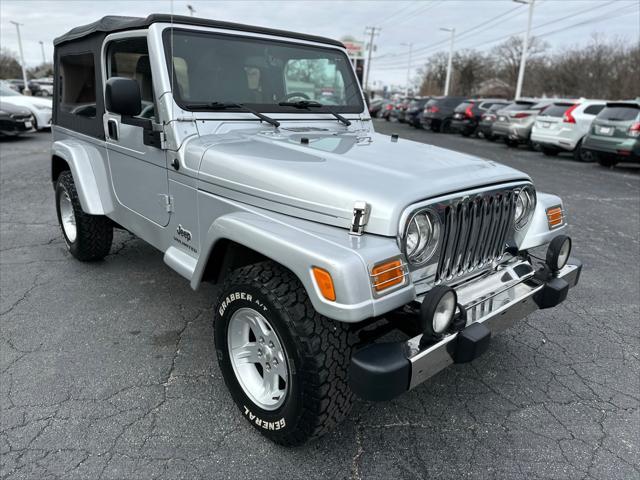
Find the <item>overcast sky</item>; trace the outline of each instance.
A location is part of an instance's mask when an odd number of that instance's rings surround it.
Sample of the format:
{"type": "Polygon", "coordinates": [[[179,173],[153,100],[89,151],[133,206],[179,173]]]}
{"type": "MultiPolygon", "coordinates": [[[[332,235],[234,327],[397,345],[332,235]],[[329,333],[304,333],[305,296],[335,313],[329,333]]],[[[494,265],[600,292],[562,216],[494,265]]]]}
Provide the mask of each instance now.
{"type": "MultiPolygon", "coordinates": [[[[188,14],[187,3],[195,8],[197,16],[304,32],[341,39],[347,35],[363,41],[366,26],[382,27],[375,41],[376,49],[372,63],[371,80],[387,83],[404,84],[407,73],[409,47],[403,44],[413,43],[413,73],[429,55],[448,48],[449,33],[438,30],[442,27],[456,27],[456,48],[489,49],[512,34],[519,34],[525,30],[528,7],[510,0],[430,0],[396,1],[321,0],[305,1],[261,1],[153,0],[122,1],[56,0],[43,1],[29,0],[0,0],[0,46],[18,52],[16,29],[9,20],[21,22],[25,61],[30,66],[42,63],[42,56],[39,41],[43,41],[47,60],[52,56],[54,38],[76,26],[91,22],[105,15],[145,16],[151,13],[169,13],[173,7],[174,14],[188,14]]],[[[540,36],[554,49],[587,43],[595,33],[605,40],[619,37],[627,42],[640,42],[640,0],[536,0],[533,19],[533,34],[540,36]]]]}

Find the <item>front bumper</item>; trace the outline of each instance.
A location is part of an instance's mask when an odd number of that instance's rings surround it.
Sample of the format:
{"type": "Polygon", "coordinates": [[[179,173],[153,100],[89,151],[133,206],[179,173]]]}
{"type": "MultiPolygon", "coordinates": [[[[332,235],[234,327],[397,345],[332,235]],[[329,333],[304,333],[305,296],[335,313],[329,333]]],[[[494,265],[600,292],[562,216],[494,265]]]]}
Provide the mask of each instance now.
{"type": "Polygon", "coordinates": [[[446,335],[436,343],[421,348],[422,334],[401,342],[371,344],[355,353],[350,364],[350,384],[353,391],[364,400],[380,401],[389,400],[415,387],[453,363],[464,363],[475,359],[486,350],[490,342],[490,337],[510,327],[518,320],[538,309],[551,308],[565,300],[569,289],[578,283],[582,267],[579,261],[572,258],[562,270],[545,280],[538,279],[531,265],[524,261],[512,263],[498,270],[455,288],[459,303],[466,315],[466,326],[460,331],[446,335]]]}

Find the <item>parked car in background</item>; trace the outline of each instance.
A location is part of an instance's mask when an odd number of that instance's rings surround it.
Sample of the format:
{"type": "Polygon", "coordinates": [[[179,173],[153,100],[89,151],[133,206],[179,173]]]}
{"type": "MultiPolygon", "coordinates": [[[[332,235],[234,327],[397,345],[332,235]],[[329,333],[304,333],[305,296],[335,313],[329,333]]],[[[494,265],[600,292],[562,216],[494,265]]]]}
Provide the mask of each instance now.
{"type": "Polygon", "coordinates": [[[605,106],[606,102],[602,100],[581,100],[576,102],[555,102],[541,112],[537,117],[531,133],[531,141],[539,145],[542,152],[548,156],[553,156],[562,151],[573,152],[575,159],[581,161],[592,161],[592,155],[581,147],[583,139],[590,129],[593,120],[605,106]]]}
{"type": "Polygon", "coordinates": [[[508,102],[504,104],[495,104],[491,107],[484,113],[481,116],[481,118],[478,124],[477,133],[480,136],[490,141],[495,141],[496,139],[492,132],[492,125],[496,120],[498,115],[498,111],[506,108],[514,102],[508,102]]]}
{"type": "Polygon", "coordinates": [[[35,79],[34,82],[39,86],[39,90],[38,94],[41,96],[53,96],[53,78],[42,78],[40,79],[35,79]]]}
{"type": "Polygon", "coordinates": [[[382,98],[375,98],[369,102],[368,108],[370,113],[371,117],[378,117],[379,113],[383,106],[385,102],[386,101],[382,98]]]}
{"type": "Polygon", "coordinates": [[[456,132],[460,133],[464,136],[470,136],[475,133],[481,120],[482,115],[494,106],[505,107],[509,102],[502,99],[471,99],[461,103],[455,108],[451,124],[451,129],[456,132]]]}
{"type": "Polygon", "coordinates": [[[29,110],[25,109],[25,108],[2,102],[0,104],[0,138],[5,137],[16,136],[33,131],[33,118],[29,110]]]}
{"type": "Polygon", "coordinates": [[[33,115],[33,127],[39,130],[51,127],[52,117],[52,100],[48,99],[22,95],[16,91],[10,88],[4,83],[0,85],[0,108],[6,105],[12,105],[26,109],[33,115]]]}
{"type": "Polygon", "coordinates": [[[400,123],[405,123],[406,119],[406,113],[409,107],[409,105],[414,99],[410,97],[405,97],[397,104],[394,111],[394,115],[400,123]]]}
{"type": "Polygon", "coordinates": [[[498,111],[498,116],[492,127],[492,136],[503,138],[506,144],[511,147],[516,147],[521,144],[525,144],[532,145],[530,138],[533,125],[538,114],[554,102],[550,99],[544,100],[519,100],[507,107],[498,111]]]}
{"type": "Polygon", "coordinates": [[[421,121],[422,115],[426,104],[431,97],[424,97],[420,98],[417,98],[411,101],[407,109],[405,118],[407,123],[417,128],[422,128],[421,121]]]}
{"type": "Polygon", "coordinates": [[[379,118],[382,118],[386,120],[386,121],[390,121],[391,116],[391,112],[392,112],[394,107],[394,103],[390,100],[386,100],[379,113],[379,118]]]}
{"type": "Polygon", "coordinates": [[[611,167],[622,161],[640,162],[640,101],[622,101],[620,102],[608,102],[605,107],[596,117],[593,121],[589,132],[582,142],[582,149],[591,152],[595,158],[602,166],[611,167]]]}
{"type": "Polygon", "coordinates": [[[428,128],[435,132],[446,132],[450,131],[452,118],[456,107],[463,102],[466,101],[466,97],[454,96],[442,96],[433,98],[426,103],[421,121],[424,128],[428,128]]]}
{"type": "MultiPolygon", "coordinates": [[[[20,79],[10,79],[3,81],[8,83],[10,88],[16,91],[21,94],[24,92],[24,80],[20,79]]],[[[40,88],[39,84],[32,80],[27,82],[32,95],[36,95],[40,92],[40,88]]]]}

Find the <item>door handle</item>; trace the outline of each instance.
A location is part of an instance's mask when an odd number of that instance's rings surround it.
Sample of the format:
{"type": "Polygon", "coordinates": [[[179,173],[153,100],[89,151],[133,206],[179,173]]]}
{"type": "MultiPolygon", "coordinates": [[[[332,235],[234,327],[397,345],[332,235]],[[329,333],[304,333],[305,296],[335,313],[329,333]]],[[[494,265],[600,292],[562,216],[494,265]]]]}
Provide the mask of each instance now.
{"type": "Polygon", "coordinates": [[[116,141],[118,140],[118,125],[116,120],[114,119],[109,119],[107,123],[108,133],[109,138],[116,141]]]}

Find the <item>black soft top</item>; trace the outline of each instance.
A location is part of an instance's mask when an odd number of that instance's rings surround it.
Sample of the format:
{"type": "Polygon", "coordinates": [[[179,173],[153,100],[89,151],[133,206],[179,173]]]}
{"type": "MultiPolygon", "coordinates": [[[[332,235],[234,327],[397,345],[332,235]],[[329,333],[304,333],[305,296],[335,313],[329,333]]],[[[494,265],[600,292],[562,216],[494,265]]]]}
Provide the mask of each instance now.
{"type": "Polygon", "coordinates": [[[328,38],[300,33],[268,28],[187,16],[164,14],[151,14],[145,18],[139,17],[115,16],[106,16],[95,22],[75,28],[54,40],[54,45],[58,45],[87,37],[96,33],[104,34],[147,27],[154,23],[173,23],[181,25],[188,25],[219,28],[228,30],[243,31],[297,39],[327,44],[340,47],[345,47],[341,42],[328,38]]]}

